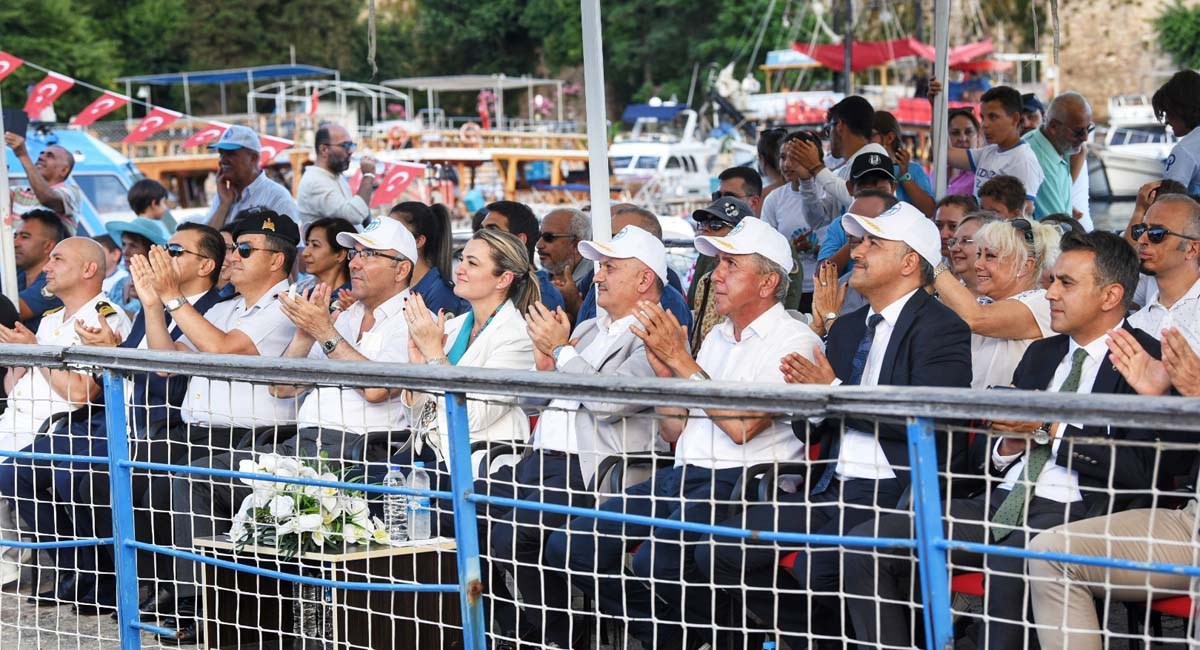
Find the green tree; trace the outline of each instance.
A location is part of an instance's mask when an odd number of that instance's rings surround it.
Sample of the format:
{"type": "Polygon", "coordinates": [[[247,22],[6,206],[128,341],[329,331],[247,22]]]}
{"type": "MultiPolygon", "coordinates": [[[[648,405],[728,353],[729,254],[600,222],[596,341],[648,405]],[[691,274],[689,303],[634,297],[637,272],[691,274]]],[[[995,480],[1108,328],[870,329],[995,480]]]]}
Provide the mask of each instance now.
{"type": "Polygon", "coordinates": [[[1166,7],[1154,22],[1160,46],[1180,68],[1194,69],[1200,67],[1200,7],[1188,7],[1178,0],[1173,4],[1166,7]]]}

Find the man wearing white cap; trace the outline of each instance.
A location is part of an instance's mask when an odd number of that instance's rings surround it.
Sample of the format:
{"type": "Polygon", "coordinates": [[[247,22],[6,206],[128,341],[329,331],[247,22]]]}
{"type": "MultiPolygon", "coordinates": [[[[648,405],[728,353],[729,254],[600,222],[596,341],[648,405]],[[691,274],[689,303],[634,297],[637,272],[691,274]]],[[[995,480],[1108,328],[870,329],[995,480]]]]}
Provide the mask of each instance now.
{"type": "MultiPolygon", "coordinates": [[[[658,303],[667,279],[666,248],[658,238],[637,226],[626,226],[608,242],[581,241],[577,250],[586,259],[599,262],[594,278],[598,302],[608,315],[581,322],[572,333],[567,315],[535,303],[526,317],[538,371],[615,377],[645,377],[654,376],[641,339],[630,330],[637,321],[633,314],[640,302],[658,303]]],[[[595,502],[589,489],[599,463],[610,456],[650,452],[656,444],[654,419],[645,406],[574,400],[553,400],[546,406],[532,435],[533,452],[511,469],[495,475],[481,488],[492,495],[588,508],[595,502]]],[[[496,568],[513,572],[523,605],[521,625],[514,628],[500,604],[507,599],[493,600],[493,618],[504,633],[516,628],[523,642],[570,647],[570,627],[566,612],[570,592],[566,574],[545,571],[539,566],[546,535],[566,522],[567,516],[519,508],[499,513],[494,505],[488,513],[494,521],[490,542],[496,568]],[[535,617],[544,602],[548,606],[539,625],[535,617]]],[[[493,587],[505,581],[493,579],[493,587]]]]}
{"type": "MultiPolygon", "coordinates": [[[[724,237],[698,237],[695,245],[701,253],[719,258],[712,277],[716,309],[727,318],[707,336],[697,359],[691,359],[686,333],[674,317],[652,301],[639,303],[633,332],[644,340],[650,365],[658,376],[703,380],[784,383],[780,359],[791,352],[810,358],[823,344],[807,325],[789,316],[781,303],[788,290],[788,275],[794,264],[788,239],[758,218],[746,217],[724,237]]],[[[628,631],[647,647],[668,647],[680,635],[681,603],[688,603],[689,622],[711,627],[711,592],[696,581],[697,567],[690,550],[701,535],[629,523],[578,517],[565,530],[554,533],[547,544],[546,561],[552,566],[569,568],[585,593],[592,593],[591,576],[598,576],[599,608],[608,615],[629,616],[628,631]],[[642,581],[621,580],[626,544],[644,540],[634,555],[632,570],[642,581]]],[[[660,436],[676,443],[675,466],[607,501],[601,510],[711,524],[722,515],[713,502],[729,499],[747,467],[761,463],[793,462],[803,458],[804,445],[780,414],[728,409],[685,409],[662,407],[658,410],[660,436]]]]}
{"type": "MultiPolygon", "coordinates": [[[[922,289],[933,282],[934,268],[941,260],[939,232],[933,222],[915,207],[902,201],[874,219],[849,213],[842,219],[848,234],[860,240],[851,253],[855,265],[849,282],[869,303],[833,322],[826,344],[826,355],[815,350],[815,360],[794,353],[785,357],[783,371],[789,383],[872,386],[893,385],[970,387],[971,377],[970,330],[961,318],[922,289]]],[[[880,508],[895,508],[910,483],[906,428],[901,424],[849,417],[844,421],[826,421],[806,437],[821,436],[819,461],[810,469],[809,491],[781,498],[780,503],[749,507],[742,516],[727,524],[755,529],[837,535],[877,516],[880,508]]],[[[744,584],[742,598],[748,609],[766,624],[796,636],[808,632],[808,592],[814,595],[811,633],[840,634],[841,602],[827,602],[824,592],[838,593],[839,551],[765,546],[748,548],[728,538],[715,538],[716,545],[697,549],[697,563],[707,567],[701,553],[711,548],[714,583],[733,589],[744,584]],[[778,568],[779,558],[799,549],[793,573],[778,568]]],[[[945,438],[939,437],[939,449],[944,449],[945,438]]]]}
{"type": "Polygon", "coordinates": [[[230,219],[250,208],[264,207],[299,222],[299,209],[288,189],[268,177],[260,168],[261,145],[258,135],[250,128],[238,125],[229,127],[215,143],[209,145],[208,149],[218,151],[217,200],[213,202],[207,218],[210,226],[219,229],[230,219]]]}

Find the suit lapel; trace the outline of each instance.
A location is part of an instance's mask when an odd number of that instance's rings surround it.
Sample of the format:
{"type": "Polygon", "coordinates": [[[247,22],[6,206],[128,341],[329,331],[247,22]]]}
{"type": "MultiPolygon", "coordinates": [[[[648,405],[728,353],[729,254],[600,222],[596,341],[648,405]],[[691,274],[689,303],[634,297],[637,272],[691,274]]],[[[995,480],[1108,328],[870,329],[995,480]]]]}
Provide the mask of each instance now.
{"type": "Polygon", "coordinates": [[[1070,337],[1061,335],[1053,339],[1054,346],[1050,353],[1042,358],[1042,362],[1034,365],[1031,369],[1033,375],[1030,385],[1021,387],[1037,390],[1048,390],[1049,386],[1058,367],[1070,348],[1070,337]]]}
{"type": "Polygon", "coordinates": [[[915,321],[917,315],[931,297],[923,290],[919,289],[906,303],[891,333],[886,351],[880,369],[878,384],[892,384],[891,378],[894,371],[899,350],[909,330],[915,321]]]}
{"type": "Polygon", "coordinates": [[[828,351],[826,355],[834,369],[836,376],[843,381],[848,381],[851,375],[853,358],[858,345],[864,334],[866,327],[866,317],[870,306],[864,306],[842,317],[837,320],[829,338],[829,345],[832,349],[828,351]]]}

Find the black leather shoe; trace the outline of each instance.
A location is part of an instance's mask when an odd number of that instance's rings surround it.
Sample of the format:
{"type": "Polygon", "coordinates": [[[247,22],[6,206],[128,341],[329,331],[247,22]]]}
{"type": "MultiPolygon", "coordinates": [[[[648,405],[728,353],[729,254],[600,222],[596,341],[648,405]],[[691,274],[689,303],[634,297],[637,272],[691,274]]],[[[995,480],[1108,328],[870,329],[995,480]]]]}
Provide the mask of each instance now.
{"type": "Polygon", "coordinates": [[[175,629],[174,636],[164,635],[158,635],[159,642],[165,645],[194,645],[198,643],[198,628],[196,619],[184,619],[168,618],[163,620],[162,627],[169,629],[175,629]]]}
{"type": "Polygon", "coordinates": [[[165,589],[155,589],[144,598],[138,605],[139,611],[144,614],[154,616],[169,616],[175,614],[175,600],[173,592],[165,589]]]}
{"type": "Polygon", "coordinates": [[[116,611],[115,606],[96,603],[80,603],[72,607],[74,613],[80,616],[98,616],[111,614],[116,611]]]}
{"type": "Polygon", "coordinates": [[[55,607],[64,603],[59,598],[56,589],[50,589],[40,593],[27,597],[26,602],[39,607],[55,607]]]}

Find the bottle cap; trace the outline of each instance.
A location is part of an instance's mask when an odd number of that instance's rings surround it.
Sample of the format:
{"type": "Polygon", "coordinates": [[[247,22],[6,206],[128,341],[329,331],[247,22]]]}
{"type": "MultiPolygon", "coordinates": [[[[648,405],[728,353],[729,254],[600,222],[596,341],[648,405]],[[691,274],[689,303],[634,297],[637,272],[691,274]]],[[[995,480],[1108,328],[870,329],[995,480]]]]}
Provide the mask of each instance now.
{"type": "Polygon", "coordinates": [[[413,463],[413,467],[416,468],[424,468],[425,464],[424,461],[414,461],[413,463]]]}

